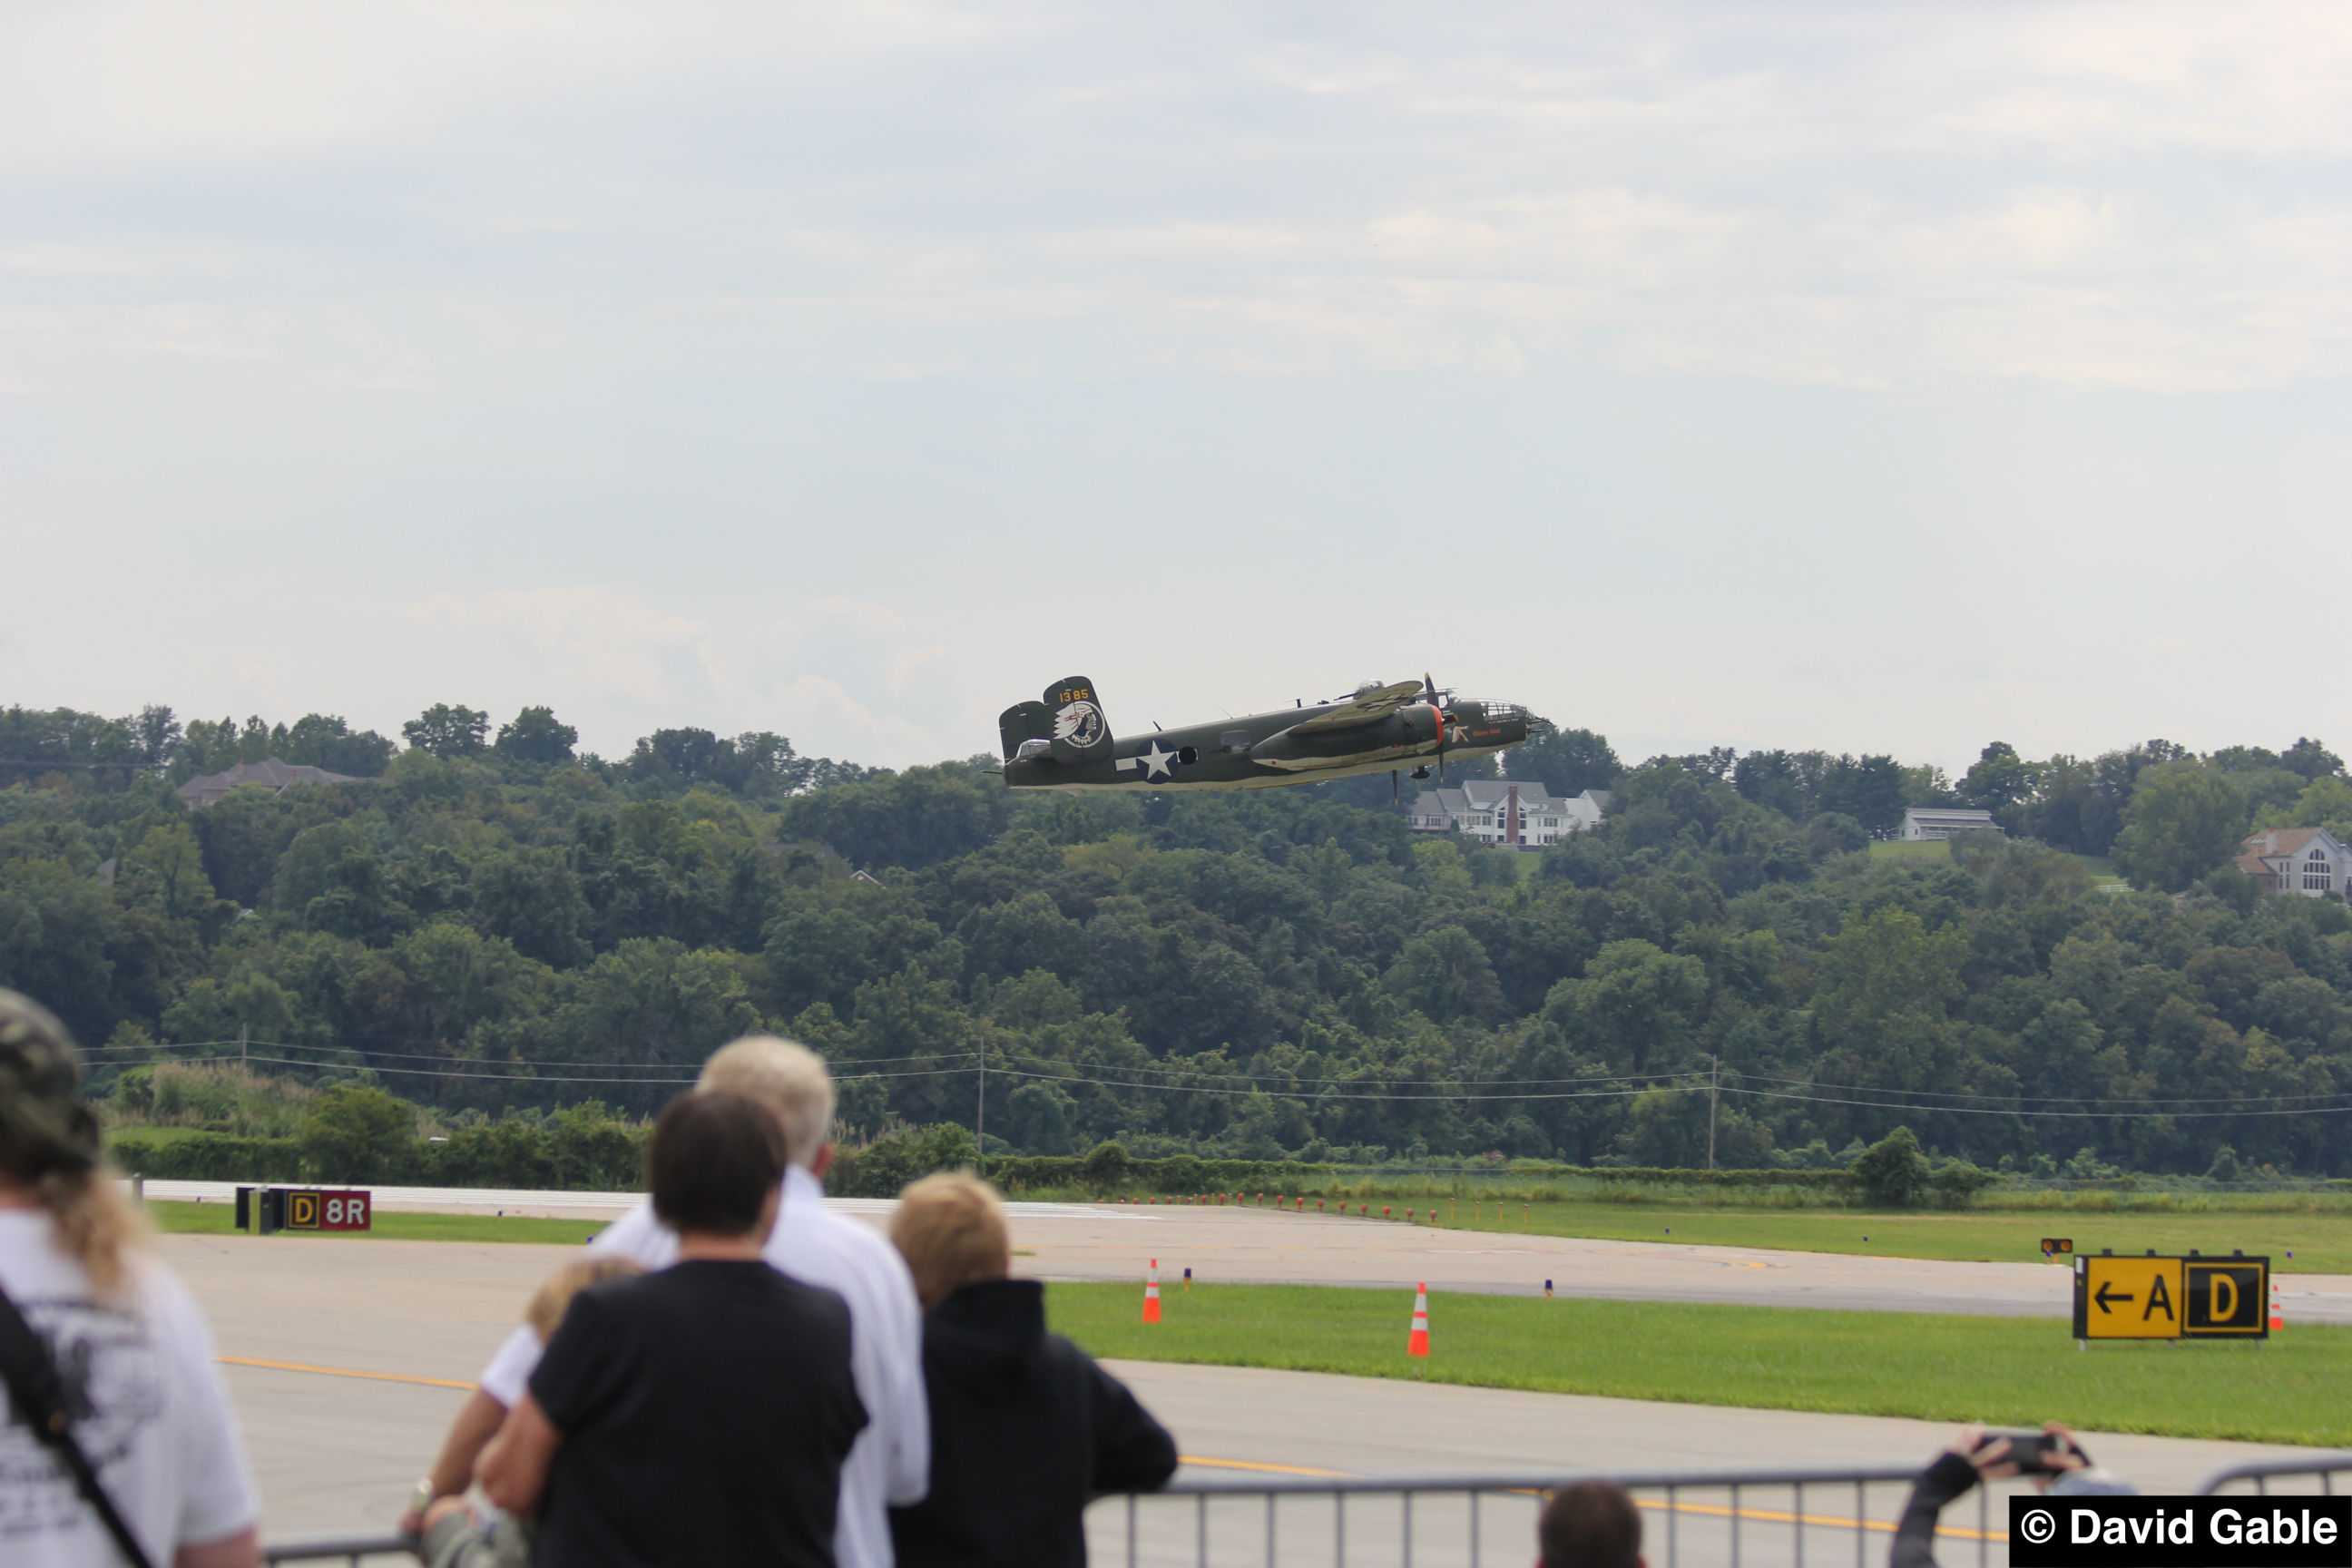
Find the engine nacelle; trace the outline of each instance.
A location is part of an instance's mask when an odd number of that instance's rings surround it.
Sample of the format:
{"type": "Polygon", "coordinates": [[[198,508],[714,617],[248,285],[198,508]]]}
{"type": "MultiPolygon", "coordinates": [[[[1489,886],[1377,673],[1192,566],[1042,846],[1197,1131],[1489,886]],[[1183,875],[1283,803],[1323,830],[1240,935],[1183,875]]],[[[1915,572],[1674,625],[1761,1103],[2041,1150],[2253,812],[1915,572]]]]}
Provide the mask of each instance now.
{"type": "Polygon", "coordinates": [[[1437,710],[1429,704],[1420,703],[1388,715],[1373,722],[1348,729],[1301,732],[1295,729],[1284,731],[1249,747],[1249,757],[1276,764],[1348,758],[1391,751],[1403,751],[1433,745],[1439,737],[1443,721],[1437,710]]]}

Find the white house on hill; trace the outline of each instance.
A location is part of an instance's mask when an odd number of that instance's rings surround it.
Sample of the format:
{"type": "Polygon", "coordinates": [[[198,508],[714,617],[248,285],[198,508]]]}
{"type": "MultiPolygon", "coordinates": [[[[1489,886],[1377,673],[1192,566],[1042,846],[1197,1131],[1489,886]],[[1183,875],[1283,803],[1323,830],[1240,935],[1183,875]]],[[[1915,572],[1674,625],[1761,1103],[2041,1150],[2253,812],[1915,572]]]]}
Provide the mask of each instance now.
{"type": "Polygon", "coordinates": [[[2344,897],[2352,887],[2352,851],[2326,828],[2270,829],[2247,837],[2236,862],[2265,891],[2319,898],[2344,897]]]}
{"type": "Polygon", "coordinates": [[[1610,792],[1588,790],[1573,799],[1552,798],[1538,783],[1506,780],[1471,780],[1459,786],[1423,791],[1413,805],[1409,824],[1414,831],[1433,834],[1457,831],[1478,842],[1535,851],[1564,836],[1599,825],[1608,803],[1610,792]]]}
{"type": "Polygon", "coordinates": [[[1914,807],[1906,810],[1898,836],[1903,840],[1946,840],[1957,833],[1970,831],[2001,832],[1989,810],[1952,807],[1914,807]]]}

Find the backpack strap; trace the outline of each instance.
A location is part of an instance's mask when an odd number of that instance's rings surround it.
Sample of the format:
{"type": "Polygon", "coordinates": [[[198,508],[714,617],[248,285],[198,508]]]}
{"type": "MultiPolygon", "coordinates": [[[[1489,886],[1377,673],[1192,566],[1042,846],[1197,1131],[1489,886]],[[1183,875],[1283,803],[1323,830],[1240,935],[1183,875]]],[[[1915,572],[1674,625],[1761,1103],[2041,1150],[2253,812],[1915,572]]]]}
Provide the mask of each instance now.
{"type": "Polygon", "coordinates": [[[153,1568],[151,1561],[125,1522],[70,1428],[71,1416],[64,1383],[46,1344],[5,1290],[0,1288],[0,1382],[4,1382],[15,1410],[38,1442],[54,1451],[73,1478],[79,1495],[92,1508],[124,1556],[136,1568],[153,1568]]]}

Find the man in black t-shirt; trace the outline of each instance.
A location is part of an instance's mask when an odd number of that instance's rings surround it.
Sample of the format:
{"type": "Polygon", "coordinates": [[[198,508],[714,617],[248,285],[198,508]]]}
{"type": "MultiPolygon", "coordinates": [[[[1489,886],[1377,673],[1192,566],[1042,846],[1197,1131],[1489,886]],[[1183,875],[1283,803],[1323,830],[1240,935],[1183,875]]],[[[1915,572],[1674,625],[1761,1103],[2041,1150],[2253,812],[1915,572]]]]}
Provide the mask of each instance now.
{"type": "Polygon", "coordinates": [[[660,1117],[647,1152],[647,1181],[656,1215],[679,1234],[680,1261],[656,1273],[595,1285],[575,1298],[519,1402],[477,1468],[490,1500],[516,1513],[541,1517],[532,1558],[542,1568],[646,1568],[678,1563],[832,1568],[839,1467],[866,1419],[851,1375],[849,1312],[838,1294],[787,1279],[761,1260],[761,1250],[777,1217],[784,1158],[782,1131],[772,1113],[741,1096],[700,1091],[674,1100],[660,1117]]]}

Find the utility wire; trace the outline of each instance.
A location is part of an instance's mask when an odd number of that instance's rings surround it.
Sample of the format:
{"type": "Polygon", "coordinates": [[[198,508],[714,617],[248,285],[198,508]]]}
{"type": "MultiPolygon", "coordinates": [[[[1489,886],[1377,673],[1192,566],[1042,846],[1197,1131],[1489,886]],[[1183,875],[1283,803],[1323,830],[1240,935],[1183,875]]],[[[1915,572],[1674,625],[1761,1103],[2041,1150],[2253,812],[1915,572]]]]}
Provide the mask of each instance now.
{"type": "MultiPolygon", "coordinates": [[[[2352,1099],[2352,1090],[2312,1090],[2289,1096],[1991,1096],[1950,1089],[1884,1089],[1876,1084],[1842,1084],[1734,1069],[1723,1084],[1738,1087],[1738,1093],[1768,1093],[1744,1084],[1778,1084],[1787,1090],[1836,1090],[1843,1096],[1908,1096],[1901,1100],[1887,1100],[1881,1110],[1948,1110],[1956,1114],[1984,1114],[1963,1105],[1924,1105],[1923,1100],[1975,1100],[1994,1114],[2059,1114],[2029,1110],[2033,1105],[2103,1107],[2221,1107],[2231,1115],[2242,1107],[2289,1107],[2316,1100],[2352,1099]]],[[[85,1057],[106,1051],[187,1051],[230,1047],[257,1047],[268,1051],[316,1051],[332,1056],[362,1056],[373,1060],[400,1060],[480,1068],[601,1068],[610,1072],[675,1070],[675,1063],[586,1063],[563,1058],[457,1058],[423,1051],[379,1051],[364,1047],[318,1047],[275,1039],[202,1039],[152,1047],[89,1047],[85,1057]]],[[[1379,1080],[1379,1068],[1361,1068],[1309,1075],[1227,1072],[1181,1060],[1161,1060],[1158,1063],[1067,1063],[1090,1072],[1150,1074],[1234,1084],[1274,1084],[1283,1090],[1297,1090],[1302,1080],[1356,1085],[1379,1080]]],[[[1468,1073],[1444,1079],[1384,1079],[1388,1089],[1448,1090],[1466,1080],[1479,1089],[1599,1084],[1680,1084],[1694,1076],[1689,1068],[1677,1072],[1612,1072],[1609,1074],[1569,1074],[1550,1079],[1495,1079],[1468,1073]]],[[[922,1077],[929,1072],[964,1072],[961,1060],[972,1052],[951,1048],[903,1055],[827,1058],[836,1077],[922,1077]],[[925,1072],[893,1074],[872,1069],[904,1063],[951,1063],[925,1072]]],[[[995,1056],[1020,1058],[1052,1068],[1062,1064],[1039,1053],[996,1048],[995,1056]]],[[[1159,1085],[1148,1079],[1115,1084],[1119,1089],[1189,1089],[1184,1080],[1159,1085]]],[[[211,1063],[225,1058],[141,1057],[138,1062],[211,1063]]],[[[1827,1105],[1872,1105],[1875,1102],[1812,1096],[1827,1105]]],[[[2097,1118],[2127,1113],[2121,1110],[2087,1110],[2097,1118]]],[[[534,1079],[535,1074],[518,1072],[518,1079],[534,1079]]],[[[1777,1098],[1810,1098],[1791,1092],[1777,1098]]],[[[538,1081],[563,1081],[550,1076],[538,1081]]]]}
{"type": "MultiPolygon", "coordinates": [[[[1246,1098],[1254,1093],[1289,1100],[1459,1103],[1633,1098],[1663,1087],[1665,1092],[1697,1092],[1707,1087],[1688,1073],[1515,1080],[1471,1080],[1467,1089],[1422,1079],[1380,1085],[1376,1078],[1327,1078],[1323,1087],[1265,1088],[1252,1075],[1202,1075],[1245,1078],[1251,1088],[1210,1082],[1144,1082],[1090,1075],[1133,1069],[1115,1065],[1054,1063],[1029,1052],[1003,1052],[1054,1070],[1006,1067],[997,1069],[1027,1079],[1128,1089],[1246,1098]],[[1529,1085],[1636,1083],[1643,1086],[1529,1092],[1529,1085]]],[[[1947,1095],[1941,1090],[1903,1091],[1752,1076],[1761,1082],[1793,1086],[1779,1089],[1751,1087],[1734,1079],[1718,1085],[1719,1093],[1902,1112],[2078,1120],[2217,1119],[2233,1117],[2346,1114],[2352,1104],[2317,1105],[2293,1102],[2352,1099],[2346,1091],[2233,1100],[2224,1098],[2100,1100],[2093,1097],[2046,1097],[2065,1104],[2114,1107],[2079,1110],[2032,1109],[2032,1096],[1978,1107],[1928,1104],[1898,1094],[1990,1100],[1995,1097],[1947,1095]],[[1799,1089],[1847,1089],[1849,1094],[1800,1093],[1799,1089]]],[[[163,1058],[193,1066],[230,1062],[324,1070],[368,1070],[393,1075],[497,1083],[690,1087],[696,1079],[427,1068],[254,1056],[241,1053],[163,1058]]],[[[935,1061],[943,1065],[878,1072],[859,1060],[828,1063],[838,1080],[952,1077],[974,1070],[961,1059],[967,1052],[936,1052],[873,1062],[935,1061]]],[[[676,1071],[674,1064],[595,1064],[548,1062],[554,1066],[676,1071]]],[[[341,1047],[303,1047],[295,1048],[373,1055],[341,1047]]],[[[413,1054],[391,1054],[409,1060],[453,1060],[413,1054]]],[[[483,1061],[481,1068],[511,1068],[527,1064],[483,1061]]],[[[249,1042],[272,1049],[288,1048],[273,1042],[249,1042]]]]}
{"type": "Polygon", "coordinates": [[[2210,1119],[2235,1117],[2316,1116],[2352,1113],[2352,1105],[2263,1109],[2246,1108],[2181,1111],[2154,1110],[2117,1111],[2081,1110],[2039,1110],[1906,1105],[1759,1089],[1733,1089],[1726,1085],[1723,1093],[1745,1093],[1767,1098],[1927,1114],[1959,1114],[2049,1119],[2115,1120],[2210,1119]]]}

